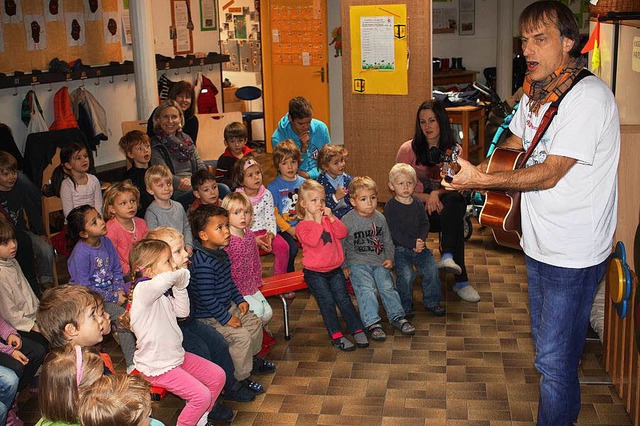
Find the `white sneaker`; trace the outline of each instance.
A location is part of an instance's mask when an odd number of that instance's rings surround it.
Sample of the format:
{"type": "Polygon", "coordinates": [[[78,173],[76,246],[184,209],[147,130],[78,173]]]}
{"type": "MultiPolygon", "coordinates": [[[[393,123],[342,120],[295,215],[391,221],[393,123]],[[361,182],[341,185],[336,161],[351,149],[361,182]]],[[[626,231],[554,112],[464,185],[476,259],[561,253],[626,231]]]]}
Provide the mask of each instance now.
{"type": "Polygon", "coordinates": [[[438,268],[443,270],[448,273],[451,273],[455,275],[461,274],[462,271],[460,266],[456,264],[454,260],[451,258],[447,258],[447,259],[440,261],[438,265],[438,268]]]}
{"type": "Polygon", "coordinates": [[[459,289],[453,288],[454,292],[463,300],[469,302],[475,303],[481,300],[479,293],[470,285],[465,286],[459,289]]]}

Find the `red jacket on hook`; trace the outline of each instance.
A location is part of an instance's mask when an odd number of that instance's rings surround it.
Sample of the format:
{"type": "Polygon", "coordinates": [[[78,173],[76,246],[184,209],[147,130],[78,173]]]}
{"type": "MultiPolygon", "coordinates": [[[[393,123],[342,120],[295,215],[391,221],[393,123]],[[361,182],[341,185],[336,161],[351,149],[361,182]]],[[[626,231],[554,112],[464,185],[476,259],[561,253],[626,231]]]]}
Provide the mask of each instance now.
{"type": "Polygon", "coordinates": [[[72,128],[77,128],[78,124],[72,111],[70,101],[68,89],[65,85],[54,94],[54,121],[48,130],[58,130],[72,128]]]}

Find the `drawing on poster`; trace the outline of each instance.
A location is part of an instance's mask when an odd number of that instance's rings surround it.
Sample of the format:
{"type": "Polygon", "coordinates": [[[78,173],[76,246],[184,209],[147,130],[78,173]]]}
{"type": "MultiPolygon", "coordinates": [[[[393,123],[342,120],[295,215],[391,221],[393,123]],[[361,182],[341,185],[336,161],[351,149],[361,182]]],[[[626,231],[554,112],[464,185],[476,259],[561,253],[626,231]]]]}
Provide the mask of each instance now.
{"type": "Polygon", "coordinates": [[[47,46],[46,27],[43,15],[24,15],[24,26],[26,34],[27,48],[28,51],[41,50],[45,50],[47,46]]]}
{"type": "Polygon", "coordinates": [[[103,34],[104,44],[121,43],[121,30],[118,24],[120,22],[120,18],[118,12],[103,12],[103,27],[104,29],[103,34]]]}
{"type": "Polygon", "coordinates": [[[84,15],[80,13],[65,13],[65,29],[67,41],[67,45],[71,47],[76,46],[83,46],[85,43],[85,36],[86,28],[84,19],[84,15]]]}
{"type": "Polygon", "coordinates": [[[9,23],[19,23],[23,21],[22,8],[21,0],[0,0],[2,3],[2,22],[6,24],[9,23]]]}
{"type": "Polygon", "coordinates": [[[43,0],[45,22],[62,22],[64,19],[63,2],[60,0],[43,0]]]}
{"type": "Polygon", "coordinates": [[[102,19],[102,0],[86,0],[85,9],[86,21],[97,21],[102,19]]]}

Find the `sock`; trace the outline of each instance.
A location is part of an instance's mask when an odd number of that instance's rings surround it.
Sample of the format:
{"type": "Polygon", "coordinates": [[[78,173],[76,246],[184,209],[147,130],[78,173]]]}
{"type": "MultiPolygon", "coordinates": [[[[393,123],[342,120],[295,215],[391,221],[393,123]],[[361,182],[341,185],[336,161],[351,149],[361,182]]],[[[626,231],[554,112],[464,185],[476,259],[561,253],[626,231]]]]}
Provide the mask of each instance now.
{"type": "Polygon", "coordinates": [[[331,335],[331,338],[335,340],[335,339],[339,339],[343,337],[343,333],[341,332],[336,332],[331,335]]]}
{"type": "Polygon", "coordinates": [[[465,281],[461,282],[456,282],[453,287],[458,290],[459,290],[469,285],[469,283],[468,281],[465,281]]]}
{"type": "Polygon", "coordinates": [[[448,252],[444,252],[441,257],[441,261],[444,261],[448,259],[452,259],[453,258],[452,253],[448,252]]]}

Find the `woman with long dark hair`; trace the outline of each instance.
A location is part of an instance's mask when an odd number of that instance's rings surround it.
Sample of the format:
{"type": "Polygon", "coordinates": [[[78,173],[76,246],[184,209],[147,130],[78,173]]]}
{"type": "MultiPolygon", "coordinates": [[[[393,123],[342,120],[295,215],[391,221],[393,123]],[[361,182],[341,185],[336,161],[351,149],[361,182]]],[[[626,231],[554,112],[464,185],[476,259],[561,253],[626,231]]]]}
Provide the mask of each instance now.
{"type": "Polygon", "coordinates": [[[415,189],[415,195],[425,203],[425,209],[429,217],[431,230],[441,230],[442,259],[438,266],[442,269],[455,274],[454,291],[465,301],[478,302],[480,297],[476,290],[469,285],[464,258],[464,217],[466,210],[466,201],[460,192],[443,189],[442,184],[440,155],[457,143],[444,106],[438,100],[431,100],[422,103],[419,107],[416,116],[415,132],[412,139],[402,144],[397,153],[396,162],[410,164],[415,170],[418,178],[415,189]]]}

